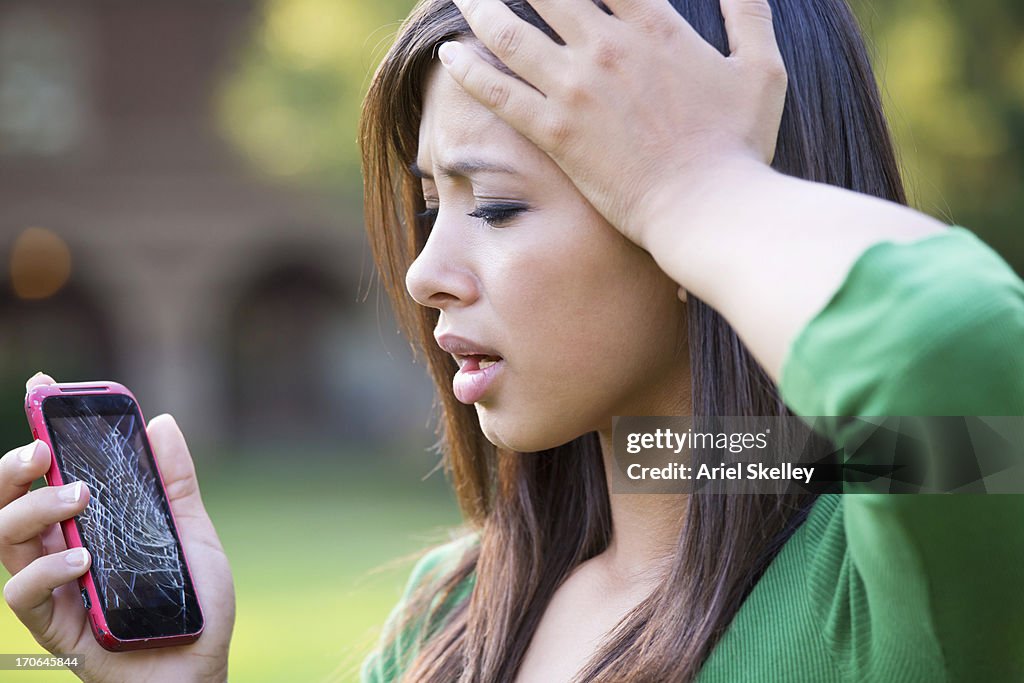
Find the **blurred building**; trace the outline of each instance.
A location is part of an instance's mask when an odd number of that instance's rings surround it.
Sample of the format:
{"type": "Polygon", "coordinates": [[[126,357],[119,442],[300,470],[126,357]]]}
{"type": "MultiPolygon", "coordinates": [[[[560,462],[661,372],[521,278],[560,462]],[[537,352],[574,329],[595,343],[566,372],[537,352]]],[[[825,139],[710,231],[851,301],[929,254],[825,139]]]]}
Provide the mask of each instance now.
{"type": "Polygon", "coordinates": [[[0,277],[6,283],[0,296],[0,426],[7,441],[27,431],[21,409],[24,378],[41,368],[63,380],[113,379],[132,387],[149,415],[172,411],[193,443],[289,441],[296,437],[373,439],[410,430],[422,433],[430,411],[431,391],[422,371],[412,364],[375,284],[371,289],[372,263],[365,244],[358,205],[272,183],[248,169],[218,134],[211,110],[214,90],[248,32],[256,4],[242,1],[172,0],[6,0],[0,4],[0,277]]]}

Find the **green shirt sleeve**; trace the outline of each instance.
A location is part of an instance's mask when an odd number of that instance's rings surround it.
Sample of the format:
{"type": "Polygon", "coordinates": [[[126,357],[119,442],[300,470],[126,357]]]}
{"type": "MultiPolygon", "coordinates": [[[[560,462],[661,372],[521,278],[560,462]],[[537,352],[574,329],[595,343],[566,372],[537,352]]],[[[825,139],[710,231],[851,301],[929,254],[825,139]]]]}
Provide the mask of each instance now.
{"type": "MultiPolygon", "coordinates": [[[[412,595],[425,582],[433,580],[454,569],[469,546],[478,539],[476,534],[470,534],[432,549],[417,562],[410,574],[398,603],[392,610],[386,620],[378,647],[367,656],[361,665],[360,677],[361,683],[387,683],[400,680],[402,674],[413,660],[426,633],[427,620],[424,615],[408,623],[404,629],[398,630],[406,617],[406,609],[412,595]],[[397,636],[392,640],[391,635],[397,631],[397,636]]],[[[473,583],[464,584],[444,607],[449,608],[468,595],[473,583]]],[[[437,614],[434,619],[443,618],[443,614],[437,614]]]]}
{"type": "MultiPolygon", "coordinates": [[[[1024,283],[999,255],[967,229],[958,227],[909,243],[881,242],[862,253],[833,297],[797,335],[783,365],[780,390],[787,405],[798,415],[837,416],[1024,415],[1024,283]]],[[[912,495],[863,493],[842,495],[847,552],[822,582],[822,567],[810,567],[812,588],[822,609],[823,634],[837,654],[837,664],[854,680],[1024,681],[1024,495],[912,495]],[[923,671],[900,670],[900,662],[912,662],[923,671]]],[[[839,446],[855,442],[857,422],[825,418],[823,431],[839,446]]],[[[956,455],[937,450],[929,454],[940,460],[956,455]]]]}

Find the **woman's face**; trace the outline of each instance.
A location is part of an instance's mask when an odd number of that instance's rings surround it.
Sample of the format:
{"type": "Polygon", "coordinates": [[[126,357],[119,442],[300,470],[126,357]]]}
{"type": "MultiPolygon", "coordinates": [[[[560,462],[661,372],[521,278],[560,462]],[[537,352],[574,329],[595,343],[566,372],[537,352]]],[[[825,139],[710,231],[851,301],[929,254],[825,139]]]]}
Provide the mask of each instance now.
{"type": "Polygon", "coordinates": [[[428,240],[407,273],[406,286],[417,303],[440,310],[436,333],[443,349],[453,335],[468,340],[470,348],[447,345],[450,353],[501,356],[492,366],[478,358],[461,358],[453,389],[461,402],[474,404],[484,433],[493,444],[526,453],[558,446],[590,431],[611,431],[611,416],[689,414],[689,368],[683,303],[677,297],[678,286],[662,273],[650,256],[621,235],[595,211],[551,158],[464,92],[437,63],[428,77],[416,160],[428,211],[437,211],[428,240]]]}

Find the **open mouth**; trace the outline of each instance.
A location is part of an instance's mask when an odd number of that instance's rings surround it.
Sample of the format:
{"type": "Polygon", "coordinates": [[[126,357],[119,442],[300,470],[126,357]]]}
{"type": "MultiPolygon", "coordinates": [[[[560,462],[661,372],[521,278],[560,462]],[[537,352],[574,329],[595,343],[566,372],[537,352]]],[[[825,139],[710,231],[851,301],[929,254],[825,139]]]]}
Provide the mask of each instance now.
{"type": "Polygon", "coordinates": [[[461,372],[471,372],[483,370],[496,364],[503,360],[501,356],[496,356],[477,354],[471,355],[458,355],[457,360],[461,372]]]}
{"type": "Polygon", "coordinates": [[[505,367],[503,358],[499,356],[476,354],[455,356],[459,365],[459,370],[453,378],[453,390],[456,397],[461,403],[472,404],[484,399],[490,388],[505,367]]]}

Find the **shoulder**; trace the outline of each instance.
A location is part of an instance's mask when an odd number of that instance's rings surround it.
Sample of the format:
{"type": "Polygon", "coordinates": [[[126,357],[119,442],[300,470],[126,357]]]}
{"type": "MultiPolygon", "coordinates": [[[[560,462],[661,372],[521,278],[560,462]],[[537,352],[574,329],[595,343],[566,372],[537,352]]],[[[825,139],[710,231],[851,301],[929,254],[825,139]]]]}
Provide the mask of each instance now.
{"type": "Polygon", "coordinates": [[[447,611],[468,595],[472,587],[473,575],[455,591],[443,597],[438,591],[441,580],[457,567],[466,553],[479,543],[479,532],[468,532],[429,550],[418,560],[411,571],[399,600],[388,616],[377,648],[363,661],[360,681],[364,683],[382,683],[397,681],[416,653],[420,644],[430,632],[430,627],[442,620],[447,611]],[[427,609],[413,611],[412,598],[423,590],[432,595],[427,609]]]}

